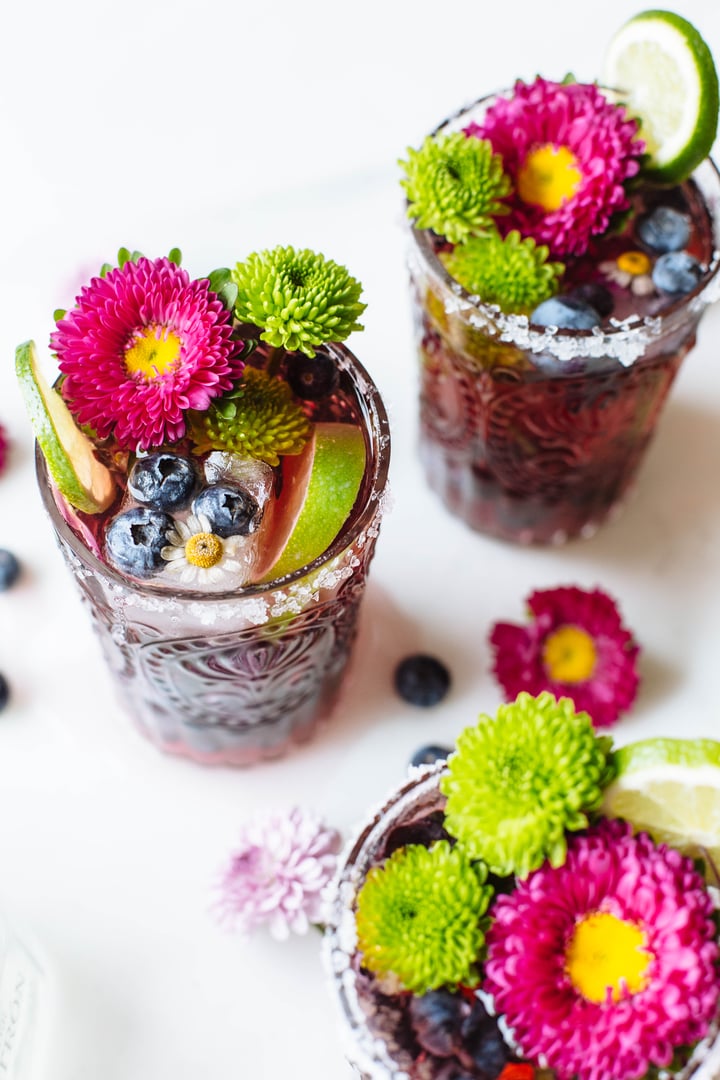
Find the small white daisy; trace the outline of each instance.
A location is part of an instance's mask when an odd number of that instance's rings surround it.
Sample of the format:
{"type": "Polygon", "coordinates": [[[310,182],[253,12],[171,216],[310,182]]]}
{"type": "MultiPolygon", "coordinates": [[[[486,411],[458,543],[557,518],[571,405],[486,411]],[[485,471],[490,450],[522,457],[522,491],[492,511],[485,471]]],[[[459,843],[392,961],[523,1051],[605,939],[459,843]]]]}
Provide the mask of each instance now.
{"type": "Polygon", "coordinates": [[[651,277],[652,265],[651,260],[644,252],[630,250],[622,253],[616,259],[603,262],[599,264],[600,271],[609,279],[622,288],[629,288],[634,295],[641,296],[651,295],[655,288],[651,277]]]}
{"type": "Polygon", "coordinates": [[[171,530],[167,533],[168,545],[161,550],[162,557],[167,563],[165,574],[175,576],[180,583],[197,586],[206,589],[210,587],[241,585],[247,580],[249,565],[243,548],[247,547],[247,538],[240,536],[221,538],[212,532],[210,522],[206,515],[191,515],[184,521],[176,519],[171,530]]]}

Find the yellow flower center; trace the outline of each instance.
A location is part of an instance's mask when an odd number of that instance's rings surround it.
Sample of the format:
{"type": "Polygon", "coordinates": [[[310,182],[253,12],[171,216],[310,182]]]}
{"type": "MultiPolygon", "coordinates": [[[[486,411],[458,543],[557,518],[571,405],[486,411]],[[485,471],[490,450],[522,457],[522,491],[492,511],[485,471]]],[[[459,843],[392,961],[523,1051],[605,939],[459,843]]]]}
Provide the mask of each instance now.
{"type": "Polygon", "coordinates": [[[565,970],[576,990],[587,1000],[598,1003],[605,1002],[610,989],[613,1002],[617,1002],[626,993],[635,994],[647,985],[647,972],[653,957],[648,949],[645,934],[638,925],[621,919],[609,913],[595,912],[581,919],[576,925],[565,951],[565,970]]]}
{"type": "Polygon", "coordinates": [[[558,209],[575,194],[582,180],[582,174],[577,165],[577,158],[567,147],[546,144],[529,152],[517,176],[517,190],[520,197],[525,203],[536,205],[547,211],[553,211],[558,209]]]}
{"type": "Polygon", "coordinates": [[[136,332],[132,342],[127,349],[124,356],[125,367],[129,374],[139,374],[149,381],[167,374],[176,364],[179,359],[182,345],[180,337],[174,332],[162,326],[150,325],[136,332]]]}
{"type": "Polygon", "coordinates": [[[580,683],[590,678],[594,670],[597,656],[594,641],[590,634],[576,626],[567,625],[559,628],[548,636],[543,646],[543,663],[550,678],[554,681],[564,683],[580,683]]]}
{"type": "Polygon", "coordinates": [[[215,566],[223,556],[223,545],[221,539],[213,533],[196,533],[185,544],[185,558],[191,565],[205,569],[215,566]]]}
{"type": "Polygon", "coordinates": [[[618,269],[633,276],[645,275],[649,273],[651,269],[651,262],[647,255],[639,251],[627,251],[618,256],[616,261],[618,269]]]}

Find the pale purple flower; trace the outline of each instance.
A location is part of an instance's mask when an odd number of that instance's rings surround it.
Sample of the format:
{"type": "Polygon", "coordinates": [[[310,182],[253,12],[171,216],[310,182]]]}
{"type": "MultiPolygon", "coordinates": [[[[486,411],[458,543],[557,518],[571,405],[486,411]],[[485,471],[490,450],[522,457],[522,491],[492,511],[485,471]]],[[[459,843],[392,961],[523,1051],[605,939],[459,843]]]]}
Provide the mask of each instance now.
{"type": "Polygon", "coordinates": [[[320,920],[323,907],[323,891],[335,872],[342,837],[337,831],[324,825],[316,815],[296,807],[289,812],[254,818],[242,828],[239,840],[218,881],[215,913],[221,923],[243,934],[248,934],[266,924],[274,938],[285,940],[291,932],[303,934],[311,924],[320,920]]]}

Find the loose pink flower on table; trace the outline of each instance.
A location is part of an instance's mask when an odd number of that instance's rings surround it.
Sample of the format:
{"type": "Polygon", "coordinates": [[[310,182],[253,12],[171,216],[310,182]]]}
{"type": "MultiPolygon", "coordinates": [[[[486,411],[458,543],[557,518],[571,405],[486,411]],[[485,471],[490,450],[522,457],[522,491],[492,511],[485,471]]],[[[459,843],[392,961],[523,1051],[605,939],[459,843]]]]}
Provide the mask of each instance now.
{"type": "Polygon", "coordinates": [[[234,851],[218,882],[215,912],[221,923],[246,935],[266,924],[274,938],[285,940],[291,932],[305,934],[310,924],[321,921],[323,904],[322,893],[335,872],[341,839],[337,831],[326,826],[314,814],[295,808],[288,813],[258,818],[244,825],[234,851]]]}
{"type": "Polygon", "coordinates": [[[558,869],[545,865],[495,902],[483,988],[493,995],[497,1012],[502,1013],[526,1057],[542,1055],[561,1080],[608,1080],[644,1077],[651,1067],[668,1067],[675,1049],[693,1044],[705,1036],[720,999],[717,933],[710,894],[690,859],[663,845],[657,846],[645,833],[633,837],[627,823],[606,820],[596,827],[569,839],[567,861],[558,869]]]}
{"type": "Polygon", "coordinates": [[[617,606],[610,596],[600,589],[585,591],[574,586],[534,591],[527,600],[531,621],[527,626],[498,622],[491,631],[490,642],[493,652],[493,671],[508,700],[514,700],[522,690],[535,696],[547,690],[557,698],[568,697],[573,701],[578,712],[587,711],[596,727],[609,727],[633,704],[639,685],[637,662],[639,648],[630,631],[624,627],[617,606]]]}
{"type": "Polygon", "coordinates": [[[513,183],[513,192],[506,200],[512,211],[496,222],[504,234],[515,229],[549,248],[553,259],[585,254],[592,236],[605,232],[613,215],[629,206],[624,184],[637,174],[644,145],[637,137],[637,122],[627,117],[624,107],[612,104],[594,84],[556,83],[539,77],[529,84],[518,81],[511,96],[497,98],[480,122],[466,128],[468,134],[489,140],[494,151],[502,156],[504,170],[513,183]]]}
{"type": "Polygon", "coordinates": [[[232,315],[208,286],[207,279],[192,280],[186,272],[166,258],[152,260],[142,257],[91,281],[77,299],[76,306],[61,319],[50,339],[64,377],[61,392],[80,424],[90,426],[101,440],[112,433],[122,449],[145,449],[181,439],[186,429],[185,410],[205,411],[213,399],[230,389],[241,373],[244,365],[232,336],[232,315]]]}

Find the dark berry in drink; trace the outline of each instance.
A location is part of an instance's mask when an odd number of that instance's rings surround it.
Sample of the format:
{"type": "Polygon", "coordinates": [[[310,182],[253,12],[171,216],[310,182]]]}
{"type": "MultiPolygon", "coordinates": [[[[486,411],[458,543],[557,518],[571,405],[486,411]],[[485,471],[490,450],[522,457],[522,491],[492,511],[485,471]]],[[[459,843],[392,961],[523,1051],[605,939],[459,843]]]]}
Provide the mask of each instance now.
{"type": "Polygon", "coordinates": [[[335,361],[322,351],[317,351],[314,357],[308,357],[302,354],[297,354],[289,358],[286,378],[296,396],[302,399],[312,401],[320,400],[334,392],[338,384],[338,371],[335,361]]]}
{"type": "Polygon", "coordinates": [[[431,765],[440,760],[445,760],[452,751],[451,747],[444,746],[436,744],[428,744],[419,748],[413,755],[410,761],[411,766],[431,765]]]}
{"type": "Polygon", "coordinates": [[[171,512],[185,507],[189,504],[198,482],[198,476],[193,462],[188,458],[169,452],[157,452],[137,460],[128,476],[128,491],[138,503],[171,512]]]}
{"type": "Polygon", "coordinates": [[[647,214],[640,217],[637,224],[637,235],[644,244],[653,251],[661,254],[673,251],[679,251],[687,245],[690,238],[690,224],[687,216],[668,206],[658,206],[647,214]]]}
{"type": "Polygon", "coordinates": [[[395,687],[399,695],[408,703],[422,707],[429,707],[439,703],[447,694],[451,681],[449,672],[444,663],[435,657],[424,654],[417,654],[408,657],[401,661],[396,668],[394,678],[395,687]]]}
{"type": "Polygon", "coordinates": [[[250,492],[238,485],[232,484],[220,484],[207,487],[200,492],[193,503],[193,512],[197,515],[203,514],[210,523],[211,531],[220,537],[224,538],[236,535],[247,535],[255,531],[262,516],[257,502],[250,492]]]}
{"type": "Polygon", "coordinates": [[[603,319],[608,317],[612,314],[614,307],[614,301],[611,291],[600,283],[588,282],[579,285],[572,289],[568,296],[577,299],[591,306],[603,319]]]}
{"type": "Polygon", "coordinates": [[[473,1006],[471,1012],[463,1021],[460,1033],[461,1037],[458,1052],[461,1061],[467,1066],[478,1070],[478,1075],[489,1080],[496,1080],[511,1057],[511,1051],[503,1038],[495,1019],[489,1015],[478,1000],[473,1006]]]}
{"type": "Polygon", "coordinates": [[[564,329],[589,330],[601,324],[601,317],[597,310],[586,301],[572,295],[552,297],[542,303],[530,314],[530,322],[542,326],[553,326],[564,329]]]}
{"type": "Polygon", "coordinates": [[[655,263],[652,274],[652,278],[656,287],[666,293],[681,295],[691,292],[699,283],[703,275],[702,267],[698,261],[686,251],[673,251],[660,256],[655,263]]]}
{"type": "Polygon", "coordinates": [[[4,549],[0,549],[0,592],[7,590],[15,583],[19,576],[20,572],[20,564],[16,556],[11,552],[4,549]]]}
{"type": "Polygon", "coordinates": [[[119,514],[112,520],[106,532],[105,544],[107,560],[121,571],[138,578],[150,578],[163,566],[162,549],[168,544],[167,533],[173,526],[173,519],[162,510],[146,507],[136,507],[119,514]]]}
{"type": "Polygon", "coordinates": [[[397,849],[413,844],[417,844],[428,847],[437,840],[448,839],[448,834],[444,827],[444,816],[442,812],[433,812],[413,822],[393,828],[389,833],[384,846],[383,858],[387,858],[397,849]]]}
{"type": "Polygon", "coordinates": [[[463,1021],[470,1010],[470,1006],[461,996],[444,989],[439,989],[412,998],[409,1007],[409,1018],[417,1041],[425,1050],[439,1057],[450,1057],[455,1051],[463,1021]]]}

